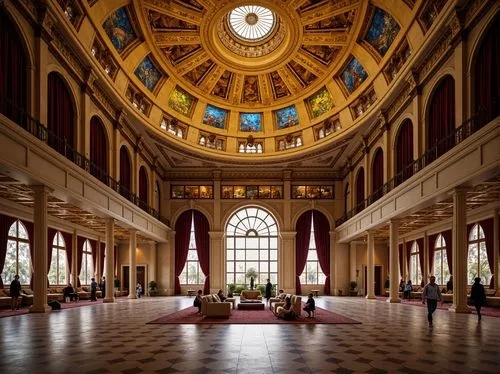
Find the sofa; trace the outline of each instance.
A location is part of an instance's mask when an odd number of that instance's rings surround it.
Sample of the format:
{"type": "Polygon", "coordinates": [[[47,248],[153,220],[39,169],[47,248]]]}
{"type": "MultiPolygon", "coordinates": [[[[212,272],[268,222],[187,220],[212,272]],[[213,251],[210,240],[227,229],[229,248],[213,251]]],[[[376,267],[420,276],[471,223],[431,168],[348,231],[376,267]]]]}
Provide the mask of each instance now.
{"type": "Polygon", "coordinates": [[[0,289],[0,307],[5,308],[5,307],[10,308],[11,306],[11,299],[10,294],[8,289],[0,289]]]}
{"type": "Polygon", "coordinates": [[[240,294],[240,301],[251,300],[262,300],[261,290],[242,290],[240,294]]]}
{"type": "MultiPolygon", "coordinates": [[[[297,317],[300,317],[302,311],[302,307],[301,296],[288,294],[286,297],[290,297],[291,299],[292,308],[294,311],[297,317]]],[[[270,310],[274,313],[276,313],[276,309],[280,306],[284,306],[286,302],[277,301],[273,303],[271,303],[270,310]]]]}
{"type": "Polygon", "coordinates": [[[491,289],[487,289],[485,290],[486,296],[486,306],[491,307],[500,307],[500,290],[491,289]]]}
{"type": "Polygon", "coordinates": [[[215,294],[213,295],[208,295],[202,296],[201,314],[208,317],[229,317],[231,313],[232,303],[230,302],[221,302],[219,297],[215,294]]]}

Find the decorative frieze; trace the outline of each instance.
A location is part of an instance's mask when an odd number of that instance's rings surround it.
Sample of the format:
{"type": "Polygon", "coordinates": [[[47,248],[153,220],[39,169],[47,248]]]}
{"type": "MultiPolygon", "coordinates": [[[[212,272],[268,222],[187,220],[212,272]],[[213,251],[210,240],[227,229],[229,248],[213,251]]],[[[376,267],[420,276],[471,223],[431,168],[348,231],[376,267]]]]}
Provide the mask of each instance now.
{"type": "Polygon", "coordinates": [[[299,147],[303,146],[303,143],[302,136],[301,132],[297,132],[299,133],[288,134],[284,136],[276,138],[276,147],[277,151],[282,151],[299,147]]]}
{"type": "Polygon", "coordinates": [[[162,119],[160,123],[160,127],[168,133],[172,134],[174,136],[185,139],[187,135],[187,130],[188,126],[179,122],[176,118],[164,113],[162,119]]]}
{"type": "Polygon", "coordinates": [[[113,55],[110,51],[100,39],[96,37],[92,45],[91,49],[91,53],[95,58],[106,74],[113,80],[114,80],[117,74],[118,70],[118,65],[114,59],[113,55]]]}
{"type": "Polygon", "coordinates": [[[136,87],[129,82],[126,93],[126,98],[132,103],[133,107],[137,109],[140,112],[147,116],[148,116],[152,106],[152,104],[150,100],[146,98],[144,94],[136,87]]]}
{"type": "Polygon", "coordinates": [[[353,118],[355,119],[363,115],[377,100],[377,96],[373,86],[371,86],[360,95],[358,97],[349,107],[351,111],[353,118]]]}
{"type": "Polygon", "coordinates": [[[225,151],[226,139],[226,137],[210,133],[200,132],[198,143],[200,145],[204,147],[221,151],[225,151]]]}
{"type": "Polygon", "coordinates": [[[314,129],[315,140],[319,140],[329,136],[341,130],[342,126],[338,115],[336,115],[327,119],[318,125],[315,126],[314,129]]]}
{"type": "Polygon", "coordinates": [[[392,82],[402,68],[405,64],[411,54],[411,50],[407,41],[406,37],[396,50],[387,63],[383,70],[384,75],[386,79],[389,83],[392,82]]]}
{"type": "Polygon", "coordinates": [[[251,135],[250,135],[245,139],[238,139],[238,152],[240,153],[255,154],[259,154],[263,153],[264,149],[263,144],[264,146],[264,140],[262,139],[256,139],[251,135]]]}

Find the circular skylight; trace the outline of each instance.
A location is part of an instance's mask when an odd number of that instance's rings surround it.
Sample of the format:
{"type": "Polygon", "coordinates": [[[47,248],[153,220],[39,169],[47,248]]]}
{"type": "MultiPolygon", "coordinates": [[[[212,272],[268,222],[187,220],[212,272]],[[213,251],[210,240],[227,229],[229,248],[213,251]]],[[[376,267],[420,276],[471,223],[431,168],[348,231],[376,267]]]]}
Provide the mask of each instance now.
{"type": "Polygon", "coordinates": [[[247,5],[236,8],[229,13],[228,21],[232,32],[241,39],[251,42],[256,42],[265,39],[268,35],[272,33],[276,23],[276,18],[274,13],[270,10],[261,6],[253,5],[247,5]]]}

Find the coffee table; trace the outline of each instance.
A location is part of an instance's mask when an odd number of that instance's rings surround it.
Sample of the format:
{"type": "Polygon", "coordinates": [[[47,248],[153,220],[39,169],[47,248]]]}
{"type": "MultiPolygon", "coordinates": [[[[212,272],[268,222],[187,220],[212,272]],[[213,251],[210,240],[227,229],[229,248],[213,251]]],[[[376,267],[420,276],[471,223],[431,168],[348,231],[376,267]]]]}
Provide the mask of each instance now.
{"type": "Polygon", "coordinates": [[[240,302],[237,307],[238,310],[263,310],[265,309],[265,305],[263,302],[257,301],[259,302],[240,302]]]}

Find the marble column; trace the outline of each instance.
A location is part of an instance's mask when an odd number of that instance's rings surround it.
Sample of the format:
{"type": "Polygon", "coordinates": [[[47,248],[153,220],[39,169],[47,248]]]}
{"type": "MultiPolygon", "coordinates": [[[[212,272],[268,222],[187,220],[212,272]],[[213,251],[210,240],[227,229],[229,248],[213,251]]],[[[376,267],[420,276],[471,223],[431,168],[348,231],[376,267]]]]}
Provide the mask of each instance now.
{"type": "Polygon", "coordinates": [[[376,299],[374,291],[375,278],[374,269],[375,264],[374,263],[375,251],[374,247],[375,241],[373,232],[367,230],[367,290],[366,299],[376,299]]]}
{"type": "Polygon", "coordinates": [[[391,220],[389,224],[389,241],[390,251],[389,256],[390,278],[390,295],[387,301],[391,303],[400,303],[399,292],[399,256],[398,245],[399,237],[398,239],[399,221],[397,220],[391,220]]]}
{"type": "Polygon", "coordinates": [[[216,293],[221,288],[226,294],[227,290],[225,272],[226,266],[225,262],[224,247],[224,231],[209,231],[210,241],[210,293],[216,293]]]}
{"type": "Polygon", "coordinates": [[[283,289],[287,293],[296,293],[296,275],[295,266],[296,262],[295,253],[295,240],[296,232],[285,232],[280,232],[281,242],[278,265],[279,273],[278,286],[277,284],[278,289],[283,289]]]}
{"type": "MultiPolygon", "coordinates": [[[[106,296],[103,302],[106,303],[114,303],[114,238],[114,218],[106,218],[106,239],[105,256],[106,282],[106,296]]],[[[135,289],[135,283],[130,287],[135,289]]]]}
{"type": "MultiPolygon", "coordinates": [[[[136,267],[136,258],[137,238],[136,234],[137,230],[133,229],[129,229],[129,234],[130,238],[129,239],[129,292],[128,299],[137,299],[135,288],[137,282],[136,267]]],[[[146,287],[146,285],[143,286],[146,287]]]]}
{"type": "Polygon", "coordinates": [[[78,254],[79,256],[77,245],[78,247],[77,234],[77,229],[73,230],[72,243],[72,264],[70,264],[71,268],[72,268],[71,275],[71,281],[74,287],[74,288],[78,287],[79,272],[78,265],[78,254]]]}
{"type": "Polygon", "coordinates": [[[33,272],[33,289],[34,293],[33,300],[33,304],[29,310],[33,313],[44,313],[50,310],[47,303],[47,274],[48,264],[47,229],[47,206],[49,193],[52,192],[45,186],[31,186],[34,193],[35,200],[34,205],[34,241],[36,244],[34,247],[33,272]]]}
{"type": "MultiPolygon", "coordinates": [[[[356,242],[353,241],[349,243],[349,271],[350,277],[349,281],[355,281],[359,283],[358,277],[359,272],[357,269],[357,246],[356,242]]],[[[358,283],[358,289],[360,286],[358,283]]]]}
{"type": "Polygon", "coordinates": [[[470,313],[467,304],[467,257],[468,253],[467,248],[467,236],[466,213],[466,189],[456,188],[453,194],[453,215],[452,228],[453,276],[453,304],[448,310],[458,313],[470,313]]]}
{"type": "Polygon", "coordinates": [[[336,246],[335,241],[336,237],[335,235],[335,231],[331,231],[329,232],[330,242],[330,287],[331,295],[337,295],[337,278],[335,272],[334,265],[336,262],[336,246]]]}
{"type": "Polygon", "coordinates": [[[434,273],[433,272],[432,269],[429,269],[429,256],[430,256],[429,252],[428,237],[427,232],[424,232],[424,243],[423,247],[424,255],[424,262],[425,263],[421,264],[422,274],[424,282],[425,283],[427,284],[430,274],[434,273]]]}
{"type": "Polygon", "coordinates": [[[406,247],[406,238],[403,239],[402,248],[402,252],[403,262],[402,260],[403,267],[401,270],[401,275],[403,280],[407,281],[409,277],[408,270],[408,261],[406,247]]]}

